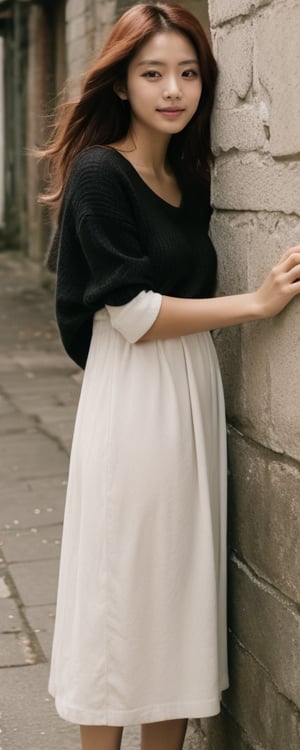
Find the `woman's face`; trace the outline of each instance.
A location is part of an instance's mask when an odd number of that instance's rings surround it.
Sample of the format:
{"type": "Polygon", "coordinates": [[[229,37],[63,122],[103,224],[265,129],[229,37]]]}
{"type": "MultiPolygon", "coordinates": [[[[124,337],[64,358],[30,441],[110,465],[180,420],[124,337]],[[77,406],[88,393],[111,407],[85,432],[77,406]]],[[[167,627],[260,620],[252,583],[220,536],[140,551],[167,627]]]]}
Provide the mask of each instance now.
{"type": "Polygon", "coordinates": [[[155,34],[142,46],[129,64],[126,89],[117,93],[124,99],[128,99],[131,108],[132,122],[134,129],[138,127],[166,135],[172,135],[181,131],[189,122],[197,110],[202,90],[201,78],[198,59],[194,46],[185,35],[175,31],[168,31],[155,34]]]}

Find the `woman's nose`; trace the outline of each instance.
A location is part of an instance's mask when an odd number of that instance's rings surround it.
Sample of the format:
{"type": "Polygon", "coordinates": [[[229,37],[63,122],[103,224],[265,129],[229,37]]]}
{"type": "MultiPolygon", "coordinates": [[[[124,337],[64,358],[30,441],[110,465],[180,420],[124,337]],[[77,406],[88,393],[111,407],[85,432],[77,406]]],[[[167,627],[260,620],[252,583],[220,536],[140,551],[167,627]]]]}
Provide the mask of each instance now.
{"type": "Polygon", "coordinates": [[[167,81],[165,85],[165,88],[163,96],[167,99],[174,98],[181,98],[182,94],[179,82],[175,76],[174,77],[170,77],[167,81]]]}

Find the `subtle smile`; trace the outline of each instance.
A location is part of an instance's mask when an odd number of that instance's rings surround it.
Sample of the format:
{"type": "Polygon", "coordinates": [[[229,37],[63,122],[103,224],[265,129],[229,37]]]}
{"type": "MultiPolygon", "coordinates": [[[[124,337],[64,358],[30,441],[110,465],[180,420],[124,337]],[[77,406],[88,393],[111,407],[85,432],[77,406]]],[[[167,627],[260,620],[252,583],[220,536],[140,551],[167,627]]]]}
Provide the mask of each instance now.
{"type": "Polygon", "coordinates": [[[184,108],[180,108],[176,107],[177,108],[170,107],[166,107],[168,108],[158,108],[157,111],[164,116],[171,118],[176,117],[180,115],[185,111],[184,108]]]}
{"type": "Polygon", "coordinates": [[[184,108],[174,107],[167,107],[163,108],[158,108],[158,111],[163,112],[180,112],[184,111],[184,108]]]}

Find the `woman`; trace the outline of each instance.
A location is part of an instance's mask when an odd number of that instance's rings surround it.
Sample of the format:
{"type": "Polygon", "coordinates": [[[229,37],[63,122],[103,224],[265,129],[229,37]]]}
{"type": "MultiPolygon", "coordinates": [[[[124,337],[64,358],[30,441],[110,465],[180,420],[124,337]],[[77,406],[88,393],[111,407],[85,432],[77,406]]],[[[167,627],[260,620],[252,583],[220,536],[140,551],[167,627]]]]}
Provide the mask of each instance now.
{"type": "Polygon", "coordinates": [[[57,318],[66,352],[85,370],[73,441],[64,525],[56,621],[49,688],[61,717],[80,724],[82,750],[116,750],[120,745],[124,725],[142,724],[142,750],[180,750],[184,741],[187,717],[203,717],[219,713],[220,692],[228,686],[226,651],[226,439],[223,396],[217,360],[209,330],[276,315],[300,290],[300,247],[288,249],[257,292],[214,299],[217,260],[208,235],[208,174],[210,159],[209,123],[216,79],[216,65],[201,25],[180,5],[138,4],[125,13],[115,26],[99,58],[87,74],[78,101],[65,105],[48,152],[52,167],[52,191],[45,200],[60,206],[58,227],[57,318]]]}

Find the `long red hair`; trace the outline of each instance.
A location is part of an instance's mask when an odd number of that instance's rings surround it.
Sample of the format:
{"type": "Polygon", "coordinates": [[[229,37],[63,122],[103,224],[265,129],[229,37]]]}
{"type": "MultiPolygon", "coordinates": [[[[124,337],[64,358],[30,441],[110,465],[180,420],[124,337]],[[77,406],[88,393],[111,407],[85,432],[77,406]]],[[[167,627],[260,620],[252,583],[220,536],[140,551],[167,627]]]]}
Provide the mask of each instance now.
{"type": "Polygon", "coordinates": [[[204,30],[198,20],[181,5],[157,2],[137,3],[123,14],[114,26],[102,50],[85,75],[79,97],[60,105],[50,141],[42,156],[48,158],[49,170],[49,188],[47,193],[41,197],[41,201],[57,207],[61,199],[68,174],[74,159],[79,152],[90,146],[111,144],[125,136],[130,126],[130,106],[125,106],[114,91],[114,84],[125,81],[128,65],[140,46],[154,34],[161,31],[175,30],[186,35],[194,46],[199,60],[203,88],[198,109],[190,122],[182,131],[171,138],[168,156],[176,175],[181,182],[192,181],[207,177],[212,159],[210,140],[210,121],[217,75],[217,66],[204,30]]]}

